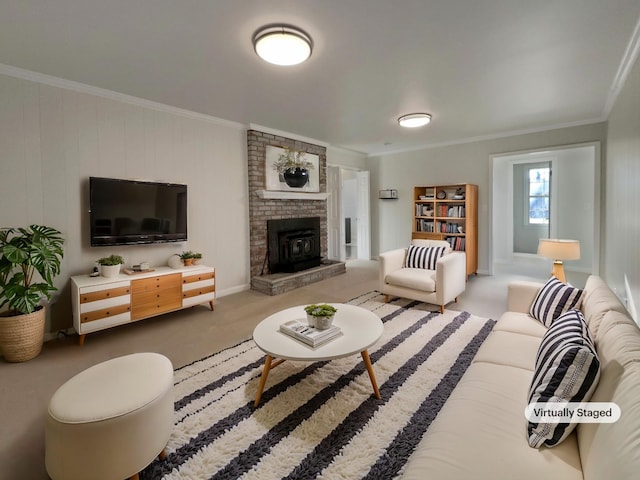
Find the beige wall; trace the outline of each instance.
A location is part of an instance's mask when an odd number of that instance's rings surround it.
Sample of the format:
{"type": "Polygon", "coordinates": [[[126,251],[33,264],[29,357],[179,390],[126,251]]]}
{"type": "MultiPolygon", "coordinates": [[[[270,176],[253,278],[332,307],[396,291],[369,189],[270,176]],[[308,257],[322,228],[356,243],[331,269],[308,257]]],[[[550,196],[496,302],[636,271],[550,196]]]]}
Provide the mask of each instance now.
{"type": "Polygon", "coordinates": [[[171,254],[187,249],[203,252],[203,263],[217,267],[218,292],[224,294],[248,287],[248,203],[245,129],[240,125],[141,106],[126,102],[8,76],[0,75],[0,226],[23,226],[33,223],[49,225],[63,232],[65,239],[65,252],[62,273],[57,279],[58,299],[51,310],[47,331],[54,331],[71,325],[70,310],[69,276],[90,272],[96,259],[107,254],[120,253],[129,265],[145,260],[154,265],[164,265],[171,254]],[[90,248],[88,228],[88,176],[99,176],[187,183],[189,199],[188,219],[189,239],[186,243],[90,248]]]}
{"type": "Polygon", "coordinates": [[[399,201],[380,201],[372,194],[371,216],[372,220],[372,257],[381,252],[404,246],[409,243],[412,226],[412,187],[418,185],[461,183],[473,183],[479,186],[478,231],[479,271],[485,273],[489,271],[491,223],[490,205],[492,184],[490,155],[605,140],[605,124],[600,123],[455,145],[368,158],[367,165],[371,172],[371,192],[376,192],[380,189],[395,188],[399,193],[399,201]]]}
{"type": "MultiPolygon", "coordinates": [[[[609,117],[605,163],[604,222],[604,255],[603,264],[604,276],[609,284],[621,295],[625,292],[624,277],[627,276],[635,306],[636,312],[640,306],[640,60],[637,60],[630,73],[609,117]]],[[[629,309],[634,309],[630,304],[629,309]]]]}

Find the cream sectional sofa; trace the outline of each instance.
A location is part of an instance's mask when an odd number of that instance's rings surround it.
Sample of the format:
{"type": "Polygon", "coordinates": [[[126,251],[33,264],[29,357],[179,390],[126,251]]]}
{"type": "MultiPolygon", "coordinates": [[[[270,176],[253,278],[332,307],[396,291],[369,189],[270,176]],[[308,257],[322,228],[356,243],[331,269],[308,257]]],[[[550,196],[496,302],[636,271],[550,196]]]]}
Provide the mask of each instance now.
{"type": "Polygon", "coordinates": [[[528,315],[531,304],[542,284],[523,282],[510,284],[508,294],[508,311],[503,314],[478,352],[469,368],[434,421],[409,461],[403,473],[403,479],[494,479],[623,480],[640,479],[640,331],[614,294],[600,277],[592,276],[587,281],[581,307],[596,347],[601,365],[600,378],[591,402],[615,402],[622,411],[619,422],[607,424],[580,423],[564,442],[554,447],[531,448],[527,441],[527,424],[524,414],[538,347],[546,330],[542,324],[528,315]]]}

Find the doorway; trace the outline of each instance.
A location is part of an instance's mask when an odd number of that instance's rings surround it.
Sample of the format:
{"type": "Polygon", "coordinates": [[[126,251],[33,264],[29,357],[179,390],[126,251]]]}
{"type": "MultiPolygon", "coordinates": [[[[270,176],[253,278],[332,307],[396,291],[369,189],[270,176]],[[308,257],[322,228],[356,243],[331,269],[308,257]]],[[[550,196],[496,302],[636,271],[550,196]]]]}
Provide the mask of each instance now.
{"type": "Polygon", "coordinates": [[[565,270],[582,275],[599,274],[600,227],[600,142],[586,144],[571,145],[548,149],[513,153],[492,156],[492,200],[491,273],[496,270],[535,276],[543,278],[548,276],[551,269],[551,260],[537,256],[537,243],[540,238],[559,238],[580,240],[580,260],[566,262],[565,270]],[[537,178],[548,166],[549,175],[546,194],[544,188],[544,176],[537,178]],[[538,179],[540,185],[535,185],[538,179]]]}
{"type": "Polygon", "coordinates": [[[369,172],[348,169],[336,166],[328,166],[327,185],[329,194],[328,207],[329,258],[334,260],[347,261],[357,259],[370,260],[370,219],[369,172]]]}

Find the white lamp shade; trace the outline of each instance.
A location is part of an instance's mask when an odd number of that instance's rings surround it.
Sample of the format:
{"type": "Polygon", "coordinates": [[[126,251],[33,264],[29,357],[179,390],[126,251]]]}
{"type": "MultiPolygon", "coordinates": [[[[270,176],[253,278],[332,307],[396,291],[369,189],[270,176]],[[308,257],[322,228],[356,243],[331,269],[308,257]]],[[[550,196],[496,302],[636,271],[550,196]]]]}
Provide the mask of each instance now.
{"type": "Polygon", "coordinates": [[[312,43],[310,37],[300,30],[286,26],[278,26],[265,28],[254,35],[253,42],[256,53],[264,60],[270,63],[283,66],[295,65],[303,62],[310,57],[312,49],[312,43]]]}
{"type": "Polygon", "coordinates": [[[580,243],[576,240],[554,239],[540,239],[539,242],[537,254],[541,256],[555,260],[576,260],[580,258],[580,243]]]}

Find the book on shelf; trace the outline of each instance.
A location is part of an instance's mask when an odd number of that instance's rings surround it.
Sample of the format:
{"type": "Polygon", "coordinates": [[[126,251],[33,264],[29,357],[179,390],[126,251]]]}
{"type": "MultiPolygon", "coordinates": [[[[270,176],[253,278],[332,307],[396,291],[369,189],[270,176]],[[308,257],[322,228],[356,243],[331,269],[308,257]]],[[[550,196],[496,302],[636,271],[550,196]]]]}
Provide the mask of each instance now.
{"type": "Polygon", "coordinates": [[[280,331],[312,347],[316,347],[324,344],[342,335],[340,327],[333,325],[327,329],[321,330],[311,326],[303,320],[290,320],[280,325],[280,331]]]}

